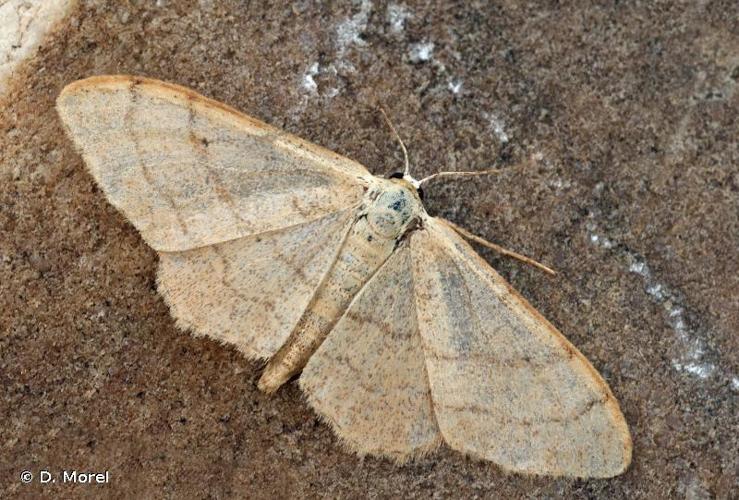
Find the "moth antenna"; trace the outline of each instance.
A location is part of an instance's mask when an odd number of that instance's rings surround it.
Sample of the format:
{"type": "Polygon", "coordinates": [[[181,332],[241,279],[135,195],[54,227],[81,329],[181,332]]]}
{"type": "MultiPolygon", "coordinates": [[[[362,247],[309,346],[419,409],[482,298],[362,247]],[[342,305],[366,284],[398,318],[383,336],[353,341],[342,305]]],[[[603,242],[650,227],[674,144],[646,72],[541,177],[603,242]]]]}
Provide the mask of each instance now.
{"type": "Polygon", "coordinates": [[[419,185],[429,181],[435,178],[442,177],[450,177],[454,176],[461,177],[467,177],[484,175],[500,173],[505,170],[499,169],[486,169],[488,170],[476,171],[444,171],[435,173],[424,178],[419,181],[419,185]]]}
{"type": "Polygon", "coordinates": [[[494,168],[477,171],[443,171],[428,176],[417,182],[419,186],[422,184],[438,177],[468,177],[502,173],[507,172],[515,171],[526,168],[540,160],[535,157],[532,157],[517,164],[509,168],[505,169],[494,168]]]}
{"type": "Polygon", "coordinates": [[[473,241],[498,252],[503,255],[514,258],[520,261],[537,268],[553,276],[557,274],[555,271],[545,265],[525,256],[504,248],[475,235],[446,219],[440,218],[440,220],[447,224],[455,231],[466,239],[473,241]]]}
{"type": "Polygon", "coordinates": [[[404,159],[404,177],[409,176],[409,160],[406,148],[400,136],[396,130],[392,123],[388,117],[386,112],[383,106],[378,102],[378,107],[381,112],[384,119],[386,123],[389,127],[399,143],[403,153],[404,159]]]}

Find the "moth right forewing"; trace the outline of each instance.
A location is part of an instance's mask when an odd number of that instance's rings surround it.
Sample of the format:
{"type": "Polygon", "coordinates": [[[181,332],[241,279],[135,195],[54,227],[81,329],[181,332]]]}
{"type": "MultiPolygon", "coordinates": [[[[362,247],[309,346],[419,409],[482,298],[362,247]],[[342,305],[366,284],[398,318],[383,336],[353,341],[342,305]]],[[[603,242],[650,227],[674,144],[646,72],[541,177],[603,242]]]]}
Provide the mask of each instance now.
{"type": "Polygon", "coordinates": [[[583,356],[481,259],[463,239],[443,224],[430,219],[425,224],[426,230],[416,232],[411,239],[416,306],[436,418],[445,441],[453,448],[492,461],[509,470],[537,474],[583,477],[610,477],[623,472],[631,460],[631,443],[627,426],[616,402],[606,384],[583,356]]]}
{"type": "Polygon", "coordinates": [[[361,165],[274,128],[184,88],[154,80],[123,76],[91,77],[72,83],[63,90],[57,101],[57,108],[68,131],[81,152],[91,172],[112,204],[122,211],[154,249],[161,251],[178,251],[196,248],[311,221],[354,205],[360,201],[371,176],[361,165]]]}

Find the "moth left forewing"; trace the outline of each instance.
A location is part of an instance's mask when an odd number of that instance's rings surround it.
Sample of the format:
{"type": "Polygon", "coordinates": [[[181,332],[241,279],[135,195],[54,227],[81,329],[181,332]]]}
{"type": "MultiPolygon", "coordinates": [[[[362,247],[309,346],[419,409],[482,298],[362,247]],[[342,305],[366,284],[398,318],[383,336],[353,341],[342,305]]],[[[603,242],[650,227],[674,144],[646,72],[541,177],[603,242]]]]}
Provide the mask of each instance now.
{"type": "Polygon", "coordinates": [[[504,281],[463,239],[442,223],[429,218],[425,230],[415,232],[411,239],[411,249],[419,330],[423,344],[435,415],[443,438],[452,448],[492,461],[509,470],[526,473],[582,477],[609,477],[622,473],[630,463],[631,443],[628,429],[617,403],[606,384],[586,359],[563,336],[504,281]]]}

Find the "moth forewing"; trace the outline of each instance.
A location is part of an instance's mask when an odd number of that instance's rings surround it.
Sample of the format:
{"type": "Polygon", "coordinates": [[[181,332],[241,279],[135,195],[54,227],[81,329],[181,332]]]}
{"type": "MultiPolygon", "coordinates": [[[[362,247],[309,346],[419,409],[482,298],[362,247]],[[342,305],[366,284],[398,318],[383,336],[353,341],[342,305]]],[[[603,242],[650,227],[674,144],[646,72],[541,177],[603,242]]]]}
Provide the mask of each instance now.
{"type": "Polygon", "coordinates": [[[454,448],[491,461],[516,472],[583,477],[609,477],[622,473],[631,461],[631,441],[627,426],[616,401],[607,385],[581,353],[519,295],[458,235],[444,224],[432,219],[427,222],[427,231],[420,231],[411,240],[419,333],[422,338],[436,419],[445,441],[454,448]]]}
{"type": "Polygon", "coordinates": [[[101,75],[67,85],[57,100],[57,109],[68,132],[109,201],[124,214],[159,255],[158,286],[179,326],[236,346],[248,357],[270,359],[258,386],[271,393],[305,366],[300,382],[309,402],[353,451],[405,460],[431,451],[442,441],[459,450],[518,472],[585,477],[608,477],[624,471],[631,459],[631,441],[623,416],[609,388],[587,360],[480,258],[451,228],[426,215],[416,189],[421,185],[407,172],[390,181],[371,176],[361,165],[179,86],[139,77],[101,75]]]}
{"type": "Polygon", "coordinates": [[[57,100],[57,109],[70,135],[84,158],[88,168],[112,204],[124,213],[151,246],[157,251],[183,251],[308,222],[360,203],[371,175],[356,163],[290,135],[182,87],[144,78],[123,76],[99,76],[72,83],[64,89],[57,100]]]}

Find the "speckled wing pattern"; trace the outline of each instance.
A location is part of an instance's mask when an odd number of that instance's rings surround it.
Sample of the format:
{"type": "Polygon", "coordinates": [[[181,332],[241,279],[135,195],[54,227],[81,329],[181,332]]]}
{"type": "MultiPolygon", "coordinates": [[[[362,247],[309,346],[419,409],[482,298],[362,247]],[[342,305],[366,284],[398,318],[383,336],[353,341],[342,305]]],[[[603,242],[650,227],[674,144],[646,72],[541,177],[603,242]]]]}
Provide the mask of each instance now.
{"type": "Polygon", "coordinates": [[[426,360],[425,364],[436,421],[445,442],[453,448],[494,462],[509,470],[528,473],[582,477],[609,477],[622,473],[631,461],[631,440],[626,423],[615,399],[606,384],[582,354],[514,290],[458,235],[442,221],[429,218],[425,229],[412,234],[411,243],[417,322],[426,360]]]}
{"type": "Polygon", "coordinates": [[[310,360],[299,381],[314,409],[330,424],[346,446],[357,453],[389,456],[400,462],[429,451],[442,442],[474,457],[490,460],[510,471],[572,477],[611,477],[624,471],[631,461],[631,443],[628,429],[611,391],[587,360],[550,324],[510,287],[463,239],[439,219],[426,218],[425,227],[411,235],[358,294],[332,332],[310,360]]]}
{"type": "Polygon", "coordinates": [[[334,261],[346,234],[355,211],[353,207],[311,222],[182,252],[161,252],[157,278],[158,286],[179,326],[198,335],[205,334],[223,342],[233,344],[249,358],[269,359],[285,342],[334,261]]]}
{"type": "Polygon", "coordinates": [[[183,251],[307,222],[359,203],[372,176],[359,164],[246,116],[224,105],[201,96],[183,87],[138,77],[118,76],[100,76],[78,81],[67,86],[57,100],[57,109],[92,174],[112,204],[125,214],[152,248],[159,251],[183,251]]]}
{"type": "Polygon", "coordinates": [[[425,370],[425,358],[416,323],[410,249],[406,243],[393,254],[362,289],[327,338],[310,359],[299,380],[310,404],[333,428],[347,446],[358,453],[390,456],[399,461],[431,450],[442,442],[434,417],[425,370]]]}
{"type": "MultiPolygon", "coordinates": [[[[310,403],[349,448],[361,454],[388,455],[400,462],[428,452],[443,442],[460,451],[517,472],[580,477],[610,477],[625,471],[631,460],[631,440],[624,418],[607,385],[584,357],[489,266],[449,225],[419,210],[420,225],[389,247],[388,255],[339,316],[327,336],[307,361],[299,382],[310,403]]],[[[92,173],[111,203],[126,215],[160,257],[158,286],[180,326],[237,346],[247,357],[269,359],[284,346],[339,258],[358,258],[359,253],[341,254],[368,186],[376,190],[380,184],[361,165],[269,126],[183,88],[141,77],[93,77],[67,86],[57,100],[58,111],[92,173]]],[[[371,233],[356,240],[369,245],[371,233]]]]}
{"type": "Polygon", "coordinates": [[[159,252],[158,287],[179,325],[198,335],[205,334],[238,347],[249,358],[270,358],[282,345],[331,266],[371,176],[360,164],[271,127],[182,87],[138,77],[104,75],[75,82],[65,87],[57,101],[58,112],[91,172],[111,203],[127,216],[149,245],[159,252]]]}

